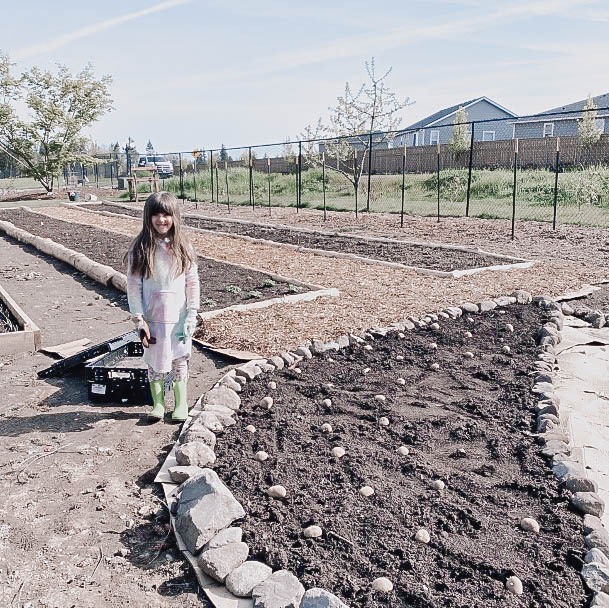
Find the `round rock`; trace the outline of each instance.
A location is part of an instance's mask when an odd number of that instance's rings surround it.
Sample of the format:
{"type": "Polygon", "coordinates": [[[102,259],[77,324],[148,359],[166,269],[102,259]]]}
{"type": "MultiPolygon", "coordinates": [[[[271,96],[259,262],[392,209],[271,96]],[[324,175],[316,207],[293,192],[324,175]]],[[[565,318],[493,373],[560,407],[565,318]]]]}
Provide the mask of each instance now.
{"type": "Polygon", "coordinates": [[[273,405],[273,398],[269,396],[264,396],[259,403],[260,407],[264,408],[265,409],[271,409],[273,405]]]}
{"type": "Polygon", "coordinates": [[[426,529],[422,528],[417,531],[414,537],[417,542],[424,544],[428,544],[430,541],[430,535],[428,531],[426,529]]]}
{"type": "Polygon", "coordinates": [[[247,425],[244,430],[252,434],[256,432],[256,427],[253,425],[247,425]]]}
{"type": "Polygon", "coordinates": [[[274,485],[268,488],[268,493],[271,497],[276,498],[285,498],[287,494],[287,490],[284,486],[277,484],[279,485],[274,485]]]}
{"type": "Polygon", "coordinates": [[[339,446],[335,446],[337,447],[332,448],[332,454],[337,458],[342,458],[345,454],[346,453],[344,448],[339,446]]]}
{"type": "Polygon", "coordinates": [[[377,592],[388,593],[393,590],[393,584],[388,578],[384,577],[378,577],[372,581],[371,586],[373,590],[377,592]]]}
{"type": "Polygon", "coordinates": [[[327,398],[325,399],[323,399],[321,403],[322,403],[322,405],[326,407],[330,407],[332,406],[332,402],[331,399],[327,398]]]}
{"type": "Polygon", "coordinates": [[[321,527],[320,527],[316,525],[312,525],[310,526],[309,526],[303,530],[303,536],[306,538],[317,538],[321,537],[323,532],[321,527]]]}
{"type": "Polygon", "coordinates": [[[396,381],[396,384],[400,385],[404,385],[406,384],[406,380],[404,378],[398,377],[396,381]]]}
{"type": "Polygon", "coordinates": [[[272,390],[275,390],[277,387],[277,385],[275,381],[270,381],[268,384],[268,388],[272,390]]]}
{"type": "Polygon", "coordinates": [[[539,523],[533,518],[529,517],[526,517],[521,519],[520,523],[520,527],[524,530],[530,532],[539,533],[540,529],[539,523]]]}
{"type": "Polygon", "coordinates": [[[269,456],[267,452],[261,450],[256,452],[255,457],[258,461],[262,462],[267,460],[269,456]]]}
{"type": "Polygon", "coordinates": [[[403,456],[405,456],[409,454],[409,448],[405,446],[401,446],[397,448],[397,453],[403,456]]]}
{"type": "Polygon", "coordinates": [[[521,580],[516,576],[512,576],[507,579],[506,584],[506,589],[512,593],[516,595],[523,595],[523,585],[521,580]]]}
{"type": "Polygon", "coordinates": [[[388,418],[386,417],[382,417],[380,418],[379,419],[379,425],[385,427],[389,426],[390,424],[390,422],[388,418]]]}
{"type": "Polygon", "coordinates": [[[436,371],[440,369],[440,365],[436,362],[430,365],[430,369],[434,371],[436,371]]]}
{"type": "Polygon", "coordinates": [[[374,494],[374,490],[371,486],[365,485],[360,488],[359,491],[360,494],[365,497],[368,497],[374,494]]]}
{"type": "Polygon", "coordinates": [[[332,425],[328,423],[323,423],[320,428],[321,431],[326,434],[332,433],[333,429],[332,425]]]}
{"type": "Polygon", "coordinates": [[[439,492],[442,492],[445,488],[445,482],[440,479],[436,479],[438,480],[434,480],[431,484],[432,488],[439,492]]]}

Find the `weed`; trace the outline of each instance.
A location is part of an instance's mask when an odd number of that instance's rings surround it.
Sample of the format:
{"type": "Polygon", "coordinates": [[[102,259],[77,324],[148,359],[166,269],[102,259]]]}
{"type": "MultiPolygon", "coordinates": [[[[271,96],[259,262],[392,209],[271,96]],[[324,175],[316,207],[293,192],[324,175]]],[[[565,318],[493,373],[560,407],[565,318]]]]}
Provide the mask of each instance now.
{"type": "Polygon", "coordinates": [[[216,305],[216,303],[213,299],[207,298],[208,299],[204,299],[201,303],[203,307],[212,307],[216,305]]]}
{"type": "Polygon", "coordinates": [[[248,298],[251,298],[255,299],[262,298],[263,296],[262,292],[261,292],[257,290],[252,290],[246,293],[248,298]]]}
{"type": "Polygon", "coordinates": [[[298,293],[302,292],[303,287],[293,284],[289,283],[288,286],[287,291],[290,293],[298,293]]]}
{"type": "Polygon", "coordinates": [[[274,287],[276,284],[277,283],[273,280],[269,278],[268,278],[263,281],[262,286],[263,288],[267,288],[274,287]]]}
{"type": "Polygon", "coordinates": [[[242,288],[238,286],[234,285],[227,285],[225,288],[226,291],[230,293],[237,294],[242,292],[242,288]]]}

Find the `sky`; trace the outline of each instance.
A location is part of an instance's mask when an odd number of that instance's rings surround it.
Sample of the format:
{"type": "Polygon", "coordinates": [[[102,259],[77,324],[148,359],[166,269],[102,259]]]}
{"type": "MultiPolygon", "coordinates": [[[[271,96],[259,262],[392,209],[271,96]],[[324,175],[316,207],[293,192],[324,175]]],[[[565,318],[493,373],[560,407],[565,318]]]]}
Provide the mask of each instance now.
{"type": "Polygon", "coordinates": [[[355,90],[366,81],[365,62],[374,57],[378,73],[392,68],[386,84],[398,97],[412,102],[400,112],[403,128],[443,108],[484,95],[519,115],[536,113],[608,92],[609,4],[604,0],[370,0],[288,2],[279,0],[214,2],[203,0],[105,0],[101,2],[30,0],[0,0],[3,22],[0,50],[14,62],[16,74],[35,66],[54,71],[60,63],[76,73],[90,63],[96,76],[112,75],[113,110],[93,125],[86,133],[101,147],[131,138],[141,152],[150,140],[158,153],[243,146],[297,140],[307,125],[326,119],[348,81],[355,90]]]}

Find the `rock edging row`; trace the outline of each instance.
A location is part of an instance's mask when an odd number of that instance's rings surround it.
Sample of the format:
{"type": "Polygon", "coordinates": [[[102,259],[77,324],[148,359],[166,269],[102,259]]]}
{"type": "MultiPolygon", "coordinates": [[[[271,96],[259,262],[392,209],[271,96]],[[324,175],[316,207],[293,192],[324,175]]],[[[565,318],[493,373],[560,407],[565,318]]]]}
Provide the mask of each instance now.
{"type": "Polygon", "coordinates": [[[534,365],[535,371],[533,391],[537,398],[536,411],[536,429],[544,444],[541,453],[550,460],[553,473],[560,483],[571,495],[570,500],[572,507],[583,515],[584,542],[589,551],[585,555],[581,575],[586,585],[594,593],[590,608],[609,608],[609,534],[601,520],[606,505],[599,495],[596,482],[589,478],[584,468],[571,457],[569,438],[560,428],[560,398],[554,393],[558,378],[555,370],[556,358],[556,347],[561,341],[561,333],[564,323],[564,315],[575,315],[599,328],[605,325],[605,314],[583,307],[574,310],[567,302],[559,303],[548,298],[541,297],[536,299],[538,305],[544,313],[543,324],[537,331],[537,340],[539,353],[534,365]]]}
{"type": "MultiPolygon", "coordinates": [[[[561,305],[544,297],[533,298],[529,292],[517,290],[510,295],[482,301],[478,303],[468,302],[417,318],[412,316],[386,327],[372,328],[361,336],[350,334],[341,335],[334,341],[312,340],[291,351],[286,351],[267,359],[254,360],[229,371],[199,400],[181,434],[174,452],[178,466],[167,469],[172,481],[180,485],[177,489],[178,498],[171,510],[175,514],[174,528],[202,571],[224,585],[229,592],[239,597],[253,597],[255,608],[348,608],[341,600],[328,591],[316,588],[307,591],[291,573],[283,570],[273,573],[267,565],[247,559],[249,551],[241,536],[241,529],[230,525],[245,514],[243,508],[213,470],[205,468],[215,462],[215,433],[222,432],[236,423],[232,417],[242,404],[239,394],[245,384],[262,374],[282,369],[319,354],[344,348],[351,345],[363,345],[379,336],[420,328],[439,329],[438,321],[458,318],[464,313],[483,313],[501,306],[536,303],[544,312],[544,324],[539,329],[536,337],[539,349],[533,392],[540,396],[536,407],[537,429],[545,443],[542,454],[553,459],[555,475],[568,467],[569,439],[559,429],[557,398],[553,394],[555,353],[554,346],[559,343],[563,319],[561,305]],[[215,494],[224,498],[204,501],[203,497],[215,494]],[[196,521],[206,522],[201,529],[197,528],[196,521]],[[215,528],[210,533],[209,522],[214,522],[215,528]],[[193,502],[193,494],[202,497],[193,502]]],[[[586,545],[590,548],[582,576],[595,595],[593,606],[609,606],[602,602],[609,598],[602,590],[609,581],[604,579],[604,569],[609,576],[609,538],[600,521],[602,510],[600,497],[594,497],[595,484],[573,463],[566,478],[558,477],[573,494],[572,504],[585,514],[586,545]]],[[[371,587],[380,593],[391,591],[394,584],[383,576],[371,582],[371,587]]],[[[518,595],[522,593],[522,582],[511,576],[505,583],[508,590],[518,595]]],[[[268,488],[269,495],[282,498],[286,489],[278,485],[268,488]]],[[[537,522],[526,517],[521,526],[538,526],[537,522]]],[[[267,455],[260,451],[255,457],[261,460],[267,455]]],[[[246,427],[246,431],[255,432],[255,427],[246,427]]],[[[306,529],[305,533],[315,534],[315,530],[306,529]]]]}

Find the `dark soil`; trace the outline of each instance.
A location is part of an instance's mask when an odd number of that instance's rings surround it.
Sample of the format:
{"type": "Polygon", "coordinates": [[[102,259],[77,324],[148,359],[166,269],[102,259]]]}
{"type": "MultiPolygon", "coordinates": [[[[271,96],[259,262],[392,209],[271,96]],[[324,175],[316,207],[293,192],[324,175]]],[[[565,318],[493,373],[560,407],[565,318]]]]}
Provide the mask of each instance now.
{"type": "Polygon", "coordinates": [[[536,351],[532,333],[540,324],[540,311],[532,306],[514,306],[441,323],[440,331],[417,330],[374,340],[371,351],[358,346],[298,363],[301,373],[289,369],[262,376],[244,388],[236,426],[218,440],[216,470],[246,509],[247,516],[241,524],[253,559],[261,559],[275,569],[286,568],[298,576],[306,588],[321,586],[337,594],[351,607],[469,608],[486,607],[574,608],[586,606],[588,598],[579,574],[584,551],[581,517],[569,509],[568,497],[558,487],[533,432],[534,417],[531,370],[536,351]],[[391,578],[395,590],[387,595],[373,594],[369,583],[381,575],[391,578]],[[519,597],[506,592],[505,580],[515,574],[524,582],[524,594],[519,597]],[[535,517],[542,527],[538,535],[523,531],[518,524],[524,516],[535,517]],[[266,493],[273,483],[287,487],[287,499],[274,501],[266,493]],[[302,530],[315,523],[325,531],[320,539],[304,540],[302,530]],[[426,528],[431,535],[430,545],[419,544],[412,538],[419,528],[426,528]],[[256,407],[267,394],[274,398],[270,412],[256,407]],[[256,451],[265,449],[271,457],[263,464],[253,459],[256,451]],[[366,499],[357,492],[362,485],[373,486],[375,494],[366,499]],[[335,445],[346,448],[346,456],[337,460],[330,452],[335,445]],[[433,490],[430,483],[441,478],[447,485],[443,493],[433,490]],[[331,434],[321,433],[320,426],[328,421],[334,429],[331,434]],[[407,457],[395,452],[401,444],[410,448],[407,457]],[[254,435],[243,430],[250,423],[258,429],[254,435]],[[381,415],[389,418],[389,427],[379,425],[381,415]],[[276,391],[267,387],[271,378],[277,382],[276,391]],[[463,358],[465,350],[474,353],[474,359],[463,358]],[[434,361],[441,365],[437,372],[429,367],[434,361]],[[511,354],[502,354],[504,345],[511,346],[511,354]],[[513,325],[514,333],[506,331],[506,322],[513,325]],[[333,402],[330,408],[321,402],[327,398],[333,402]],[[396,383],[398,376],[406,380],[404,386],[396,383]],[[385,394],[385,403],[374,397],[385,394]]]}
{"type": "MultiPolygon", "coordinates": [[[[246,270],[237,266],[203,257],[199,257],[198,262],[201,285],[201,311],[214,310],[233,305],[266,300],[298,291],[306,291],[305,287],[298,287],[284,282],[272,280],[266,273],[250,270],[246,270]]],[[[122,272],[127,271],[123,259],[131,241],[129,237],[83,225],[77,225],[22,210],[0,211],[0,220],[10,221],[16,226],[33,234],[54,240],[68,248],[81,252],[97,262],[110,266],[122,272]]]]}
{"type": "Polygon", "coordinates": [[[591,310],[599,310],[608,315],[609,315],[609,285],[607,284],[597,285],[601,288],[586,297],[569,300],[567,303],[574,308],[583,307],[589,308],[591,310]]]}
{"type": "MultiPolygon", "coordinates": [[[[421,245],[415,245],[396,240],[389,243],[333,234],[312,233],[280,227],[237,223],[189,216],[182,219],[186,225],[207,230],[215,230],[296,245],[302,247],[355,254],[364,257],[399,263],[407,266],[444,271],[462,270],[510,263],[506,259],[474,252],[421,245]]],[[[141,217],[141,211],[136,209],[117,208],[116,206],[103,204],[93,209],[141,217]]]]}

